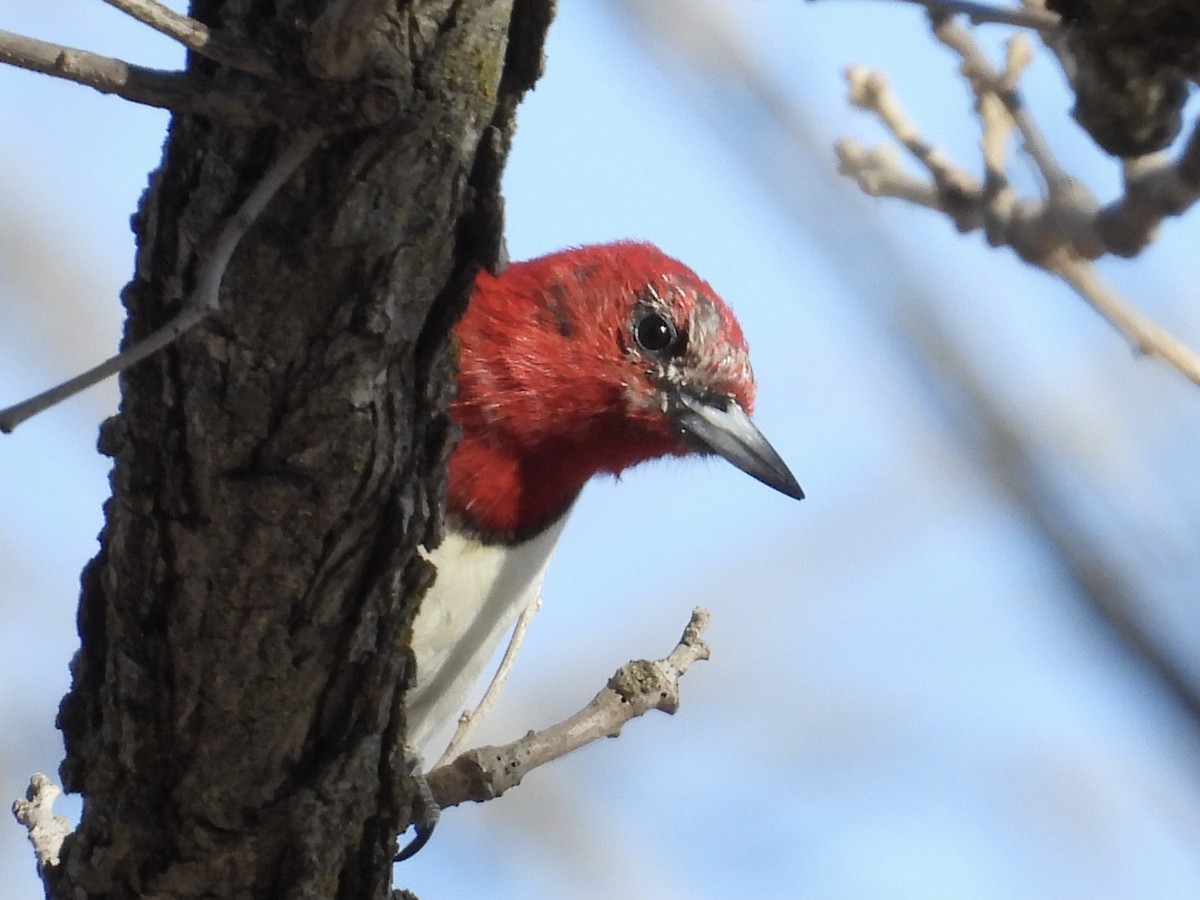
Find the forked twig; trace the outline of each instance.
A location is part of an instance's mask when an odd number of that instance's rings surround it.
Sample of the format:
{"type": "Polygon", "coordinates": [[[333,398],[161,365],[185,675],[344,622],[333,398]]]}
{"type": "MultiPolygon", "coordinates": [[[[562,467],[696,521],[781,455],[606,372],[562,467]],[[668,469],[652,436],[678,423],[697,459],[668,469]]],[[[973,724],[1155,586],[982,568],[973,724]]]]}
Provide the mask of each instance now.
{"type": "Polygon", "coordinates": [[[980,122],[985,174],[984,181],[954,163],[920,134],[881,73],[859,65],[847,70],[850,103],[874,113],[897,142],[927,171],[926,180],[911,175],[900,166],[894,147],[866,149],[851,141],[838,142],[839,171],[853,178],[864,192],[877,196],[891,196],[948,214],[962,233],[983,227],[991,245],[1011,247],[1022,259],[1063,280],[1129,340],[1138,351],[1167,361],[1192,382],[1200,385],[1200,356],[1105,284],[1090,262],[1109,253],[1131,257],[1152,241],[1163,217],[1179,214],[1200,200],[1200,123],[1174,164],[1157,157],[1126,165],[1126,195],[1103,209],[1089,190],[1060,164],[1016,88],[1031,53],[1022,35],[1010,40],[1005,68],[998,72],[989,62],[969,29],[944,16],[930,15],[935,37],[960,56],[962,73],[971,86],[980,122]],[[1015,130],[1045,184],[1044,197],[1017,198],[1010,186],[1003,166],[1008,135],[1015,130]]]}
{"type": "Polygon", "coordinates": [[[242,71],[269,78],[275,77],[277,73],[265,58],[244,48],[236,46],[225,36],[199,21],[174,11],[155,0],[103,0],[108,4],[120,10],[157,31],[177,41],[201,56],[242,71]]]}
{"type": "Polygon", "coordinates": [[[679,705],[678,682],[694,661],[709,658],[709,649],[701,636],[709,621],[708,611],[696,608],[677,645],[667,657],[658,661],[643,660],[631,662],[617,671],[587,706],[566,720],[539,732],[530,732],[518,740],[503,746],[485,746],[467,752],[428,773],[427,780],[437,804],[444,809],[468,801],[481,802],[492,799],[518,784],[530,771],[600,738],[616,736],[625,723],[653,709],[674,713],[679,705]]]}
{"type": "Polygon", "coordinates": [[[214,115],[229,121],[247,120],[246,102],[220,91],[205,89],[195,77],[186,73],[160,70],[133,65],[117,59],[0,30],[0,63],[6,64],[91,87],[105,94],[114,94],[130,101],[154,107],[214,115]]]}
{"type": "Polygon", "coordinates": [[[296,136],[267,170],[236,212],[223,223],[211,253],[201,264],[195,286],[179,311],[166,323],[128,349],[92,369],[42,393],[0,411],[0,432],[9,433],[25,420],[112,375],[127,369],[171,343],[218,308],[220,287],[233,253],[246,233],[276,193],[317,145],[324,135],[324,131],[312,130],[296,136]]]}

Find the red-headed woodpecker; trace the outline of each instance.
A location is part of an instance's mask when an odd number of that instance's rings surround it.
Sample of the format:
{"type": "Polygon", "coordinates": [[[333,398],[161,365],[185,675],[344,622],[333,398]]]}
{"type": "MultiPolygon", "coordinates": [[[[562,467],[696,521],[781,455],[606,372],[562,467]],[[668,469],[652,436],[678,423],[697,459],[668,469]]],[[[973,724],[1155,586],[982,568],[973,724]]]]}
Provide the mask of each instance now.
{"type": "Polygon", "coordinates": [[[668,455],[717,454],[771,487],[799,500],[804,494],[786,465],[749,419],[756,389],[740,324],[710,286],[687,267],[646,243],[623,242],[568,250],[507,267],[501,275],[479,274],[468,309],[456,329],[461,348],[458,394],[450,412],[463,432],[450,460],[445,540],[428,555],[437,568],[436,580],[423,599],[413,630],[417,682],[408,695],[408,743],[418,749],[458,711],[507,628],[539,592],[547,563],[575,499],[592,475],[617,473],[639,462],[668,455]]]}

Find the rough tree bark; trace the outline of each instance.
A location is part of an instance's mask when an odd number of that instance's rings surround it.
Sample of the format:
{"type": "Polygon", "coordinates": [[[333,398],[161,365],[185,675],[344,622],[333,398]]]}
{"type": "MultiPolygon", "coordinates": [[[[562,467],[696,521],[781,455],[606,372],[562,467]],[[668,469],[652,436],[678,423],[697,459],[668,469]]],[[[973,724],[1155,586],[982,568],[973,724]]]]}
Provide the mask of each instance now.
{"type": "MultiPolygon", "coordinates": [[[[122,409],[102,430],[101,449],[115,460],[100,553],[84,571],[73,685],[61,708],[64,786],[85,796],[82,820],[46,880],[52,898],[388,897],[396,835],[409,821],[411,787],[401,757],[408,624],[429,574],[415,547],[435,539],[450,426],[445,413],[453,362],[448,335],[478,265],[495,266],[500,246],[499,180],[517,101],[538,75],[551,0],[432,0],[381,5],[360,73],[338,85],[339,95],[382,110],[380,127],[334,128],[277,195],[241,242],[224,280],[220,310],[167,349],[122,376],[122,409]]],[[[298,129],[326,125],[314,101],[310,120],[250,127],[198,115],[175,116],[162,160],[133,222],[140,242],[135,275],[124,293],[127,344],[159,326],[186,296],[219,228],[298,129]]],[[[331,79],[312,74],[310,28],[326,4],[296,0],[196,0],[191,15],[271,59],[292,99],[324,92],[331,79]]],[[[234,95],[249,77],[193,57],[189,70],[234,95]]]]}

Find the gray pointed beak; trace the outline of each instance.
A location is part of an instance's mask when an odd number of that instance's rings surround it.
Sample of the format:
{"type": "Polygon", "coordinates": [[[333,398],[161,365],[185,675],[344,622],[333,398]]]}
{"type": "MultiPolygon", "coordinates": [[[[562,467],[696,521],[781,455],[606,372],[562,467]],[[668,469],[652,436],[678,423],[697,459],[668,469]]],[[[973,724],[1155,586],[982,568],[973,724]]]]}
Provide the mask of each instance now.
{"type": "Polygon", "coordinates": [[[684,433],[705,448],[722,457],[752,477],[788,496],[799,500],[804,498],[803,491],[785,463],[741,407],[731,399],[725,409],[706,403],[682,391],[678,396],[680,404],[676,409],[675,420],[684,433]]]}

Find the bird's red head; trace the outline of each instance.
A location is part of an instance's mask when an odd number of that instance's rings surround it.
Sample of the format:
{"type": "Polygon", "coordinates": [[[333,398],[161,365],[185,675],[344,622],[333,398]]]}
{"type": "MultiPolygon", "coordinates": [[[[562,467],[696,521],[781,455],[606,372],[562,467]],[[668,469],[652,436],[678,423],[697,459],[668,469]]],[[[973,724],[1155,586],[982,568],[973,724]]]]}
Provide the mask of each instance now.
{"type": "Polygon", "coordinates": [[[748,420],[756,392],[745,341],[737,320],[708,284],[687,267],[646,243],[623,242],[571,249],[507,267],[500,276],[480,273],[468,308],[456,331],[461,346],[458,396],[450,411],[464,433],[449,463],[449,515],[461,525],[498,539],[518,539],[539,531],[565,513],[586,481],[598,473],[616,474],[636,463],[662,456],[714,451],[787,494],[802,495],[786,467],[748,420]]]}

